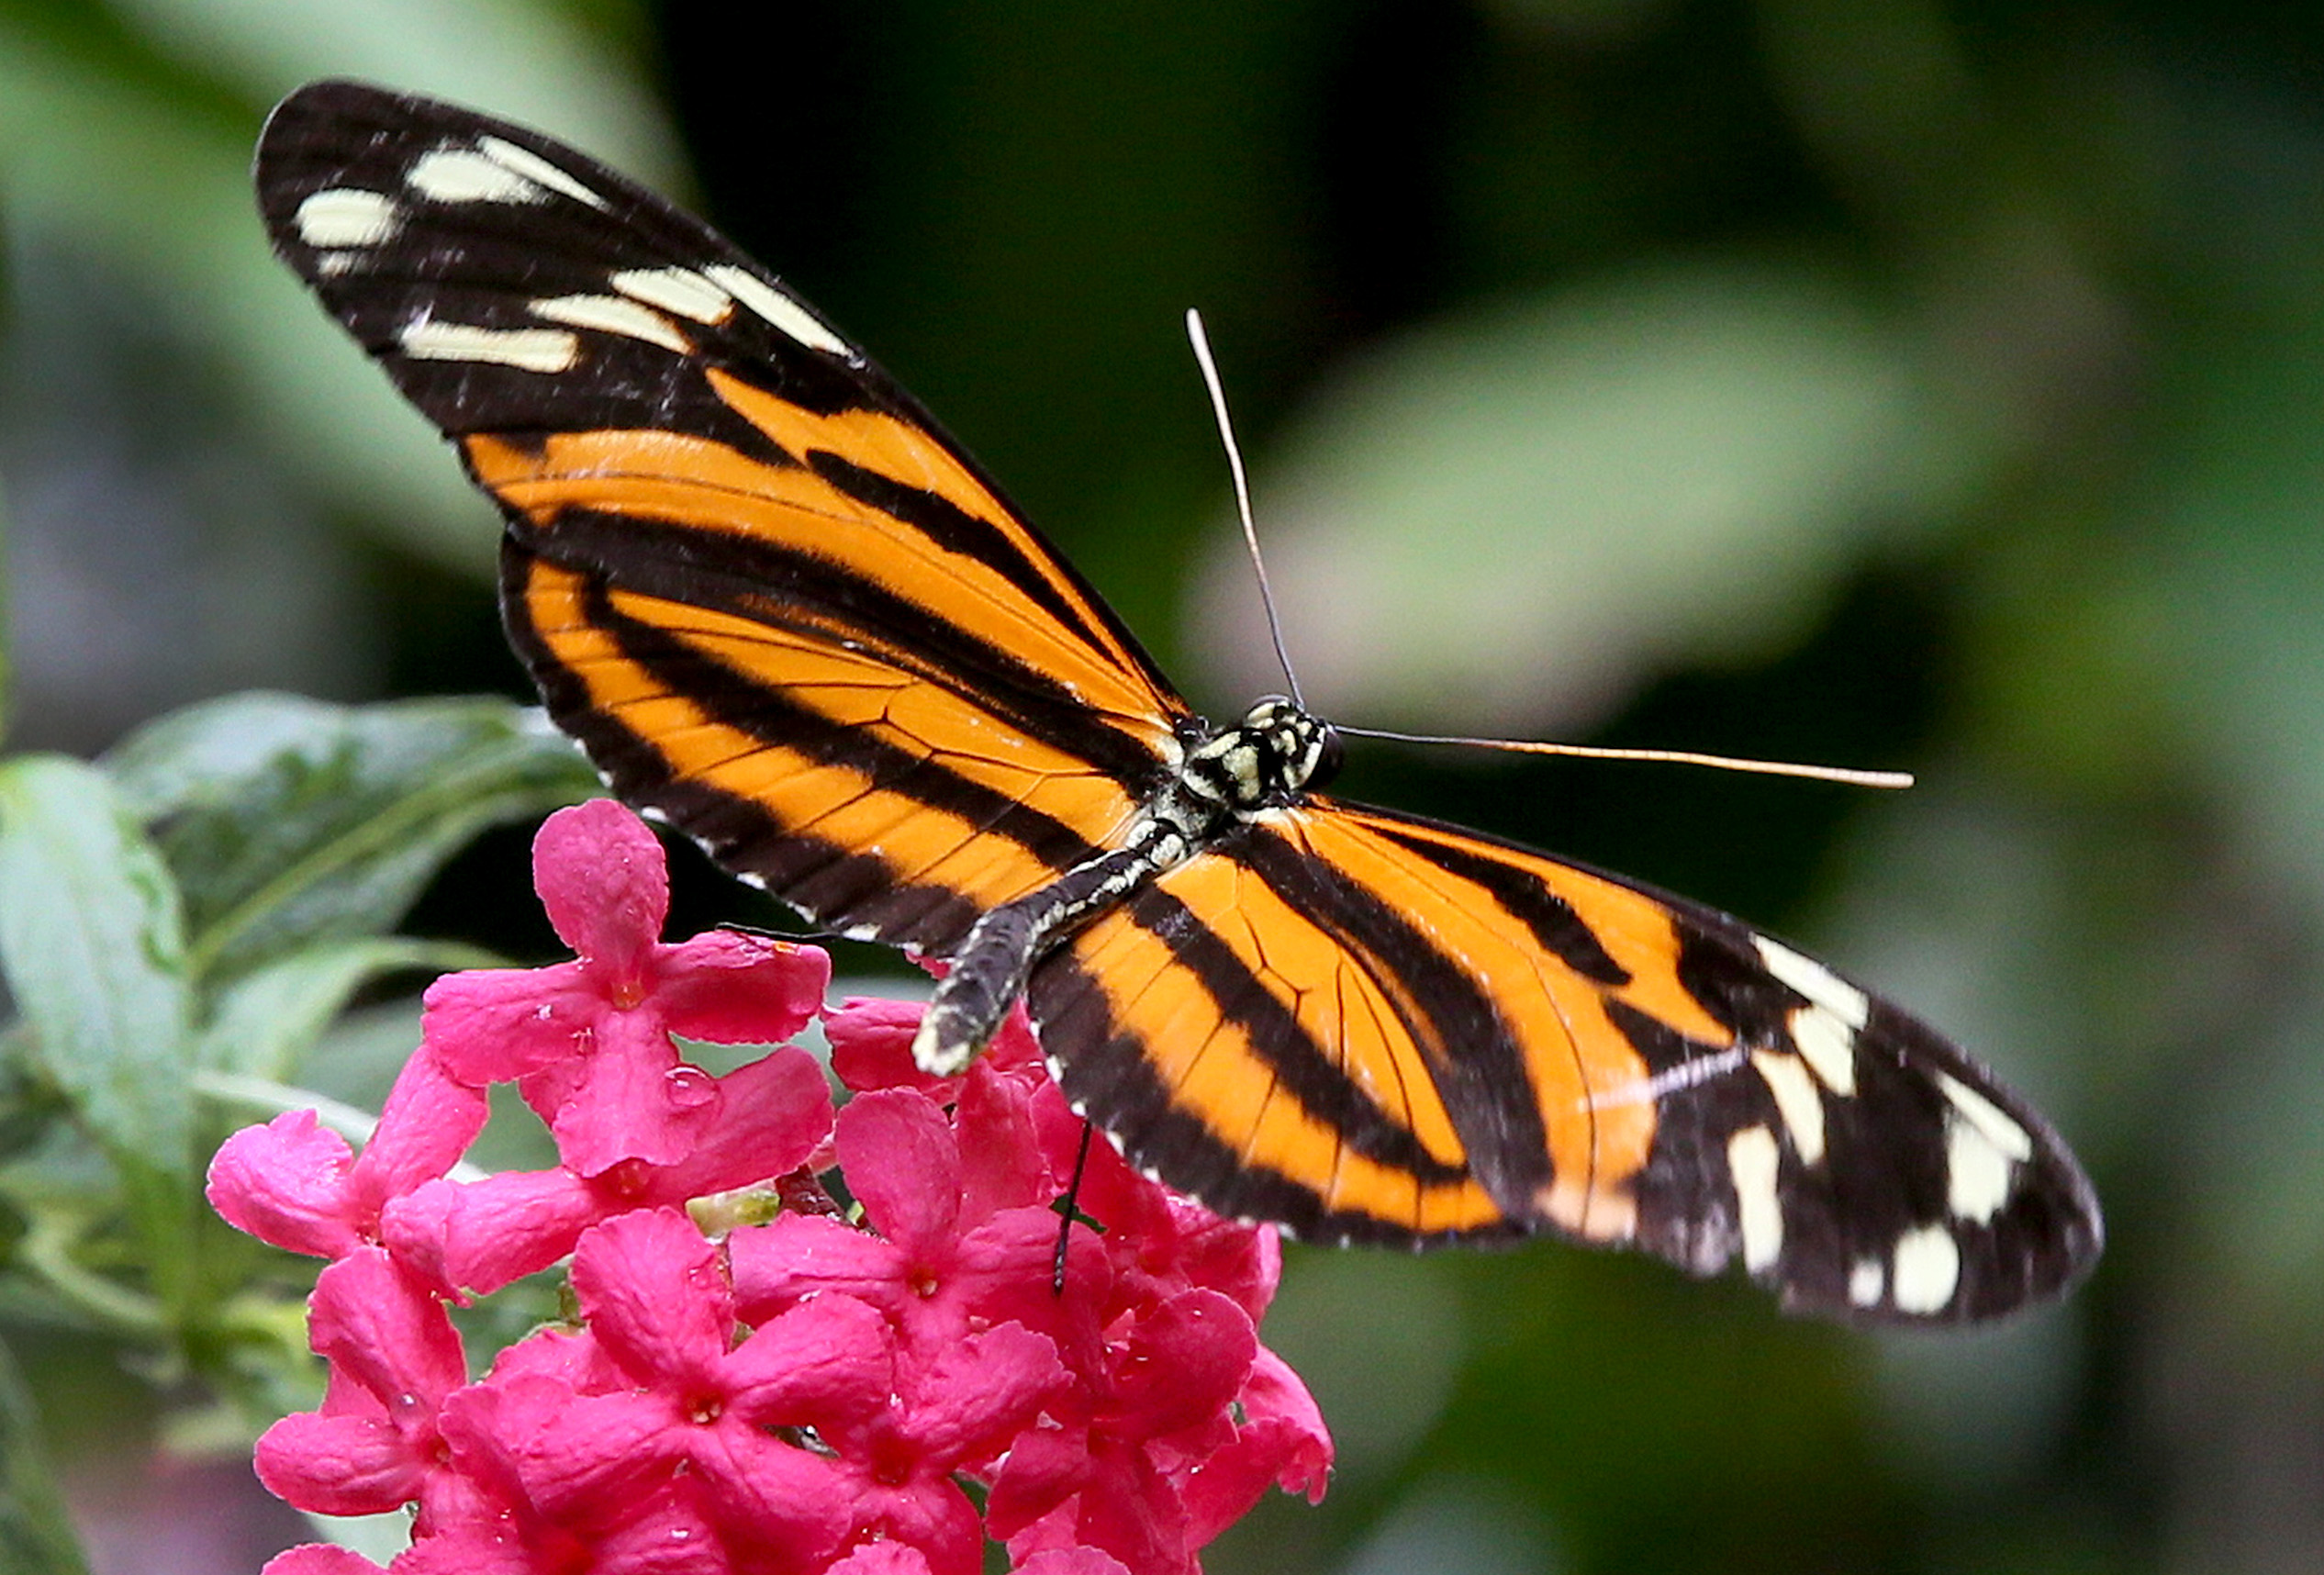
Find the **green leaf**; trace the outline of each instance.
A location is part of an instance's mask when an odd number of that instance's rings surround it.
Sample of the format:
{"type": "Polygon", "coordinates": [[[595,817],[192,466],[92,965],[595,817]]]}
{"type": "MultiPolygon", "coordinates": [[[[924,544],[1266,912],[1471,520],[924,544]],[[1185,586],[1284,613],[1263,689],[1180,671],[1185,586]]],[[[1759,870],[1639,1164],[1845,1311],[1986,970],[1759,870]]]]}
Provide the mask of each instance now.
{"type": "Polygon", "coordinates": [[[106,776],[85,764],[60,756],[31,754],[0,765],[0,966],[32,1034],[36,1064],[73,1105],[78,1123],[105,1149],[139,1234],[140,1263],[162,1307],[181,1312],[191,1284],[191,1227],[197,1197],[189,1071],[192,1011],[178,891],[161,856],[120,804],[106,776]]]}
{"type": "Polygon", "coordinates": [[[87,1569],[49,1463],[45,1444],[39,1436],[32,1402],[15,1360],[4,1343],[0,1343],[0,1568],[19,1575],[86,1575],[87,1569]]]}
{"type": "Polygon", "coordinates": [[[497,960],[472,947],[391,937],[332,943],[296,952],[251,971],[222,991],[197,1044],[196,1062],[201,1067],[278,1080],[290,1078],[359,988],[384,975],[403,970],[490,966],[497,960]]]}
{"type": "MultiPolygon", "coordinates": [[[[0,741],[6,737],[9,716],[12,676],[8,653],[10,647],[8,632],[8,587],[5,568],[0,568],[0,741]]],[[[0,566],[7,563],[7,531],[5,497],[0,497],[0,566]]]]}
{"type": "Polygon", "coordinates": [[[231,977],[318,943],[374,935],[394,926],[441,866],[483,829],[575,801],[597,790],[597,779],[576,751],[531,711],[498,699],[446,699],[351,709],[283,695],[244,694],[190,708],[140,730],[104,760],[127,801],[148,823],[185,892],[191,955],[197,975],[231,977]]]}
{"type": "Polygon", "coordinates": [[[59,756],[33,755],[0,765],[0,964],[32,1034],[37,1062],[108,1151],[187,1184],[193,1176],[187,1048],[192,1013],[177,890],[159,854],[122,808],[105,776],[86,765],[59,756]]]}

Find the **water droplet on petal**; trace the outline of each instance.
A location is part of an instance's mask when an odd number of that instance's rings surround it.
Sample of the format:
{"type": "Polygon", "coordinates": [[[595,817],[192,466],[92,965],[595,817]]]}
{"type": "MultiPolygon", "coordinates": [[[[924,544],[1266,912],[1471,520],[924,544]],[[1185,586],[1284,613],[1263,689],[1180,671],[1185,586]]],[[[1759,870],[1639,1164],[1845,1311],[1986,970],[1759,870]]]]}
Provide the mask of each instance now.
{"type": "Polygon", "coordinates": [[[698,1068],[681,1065],[666,1074],[667,1097],[675,1109],[698,1108],[717,1098],[718,1090],[714,1079],[698,1068]]]}

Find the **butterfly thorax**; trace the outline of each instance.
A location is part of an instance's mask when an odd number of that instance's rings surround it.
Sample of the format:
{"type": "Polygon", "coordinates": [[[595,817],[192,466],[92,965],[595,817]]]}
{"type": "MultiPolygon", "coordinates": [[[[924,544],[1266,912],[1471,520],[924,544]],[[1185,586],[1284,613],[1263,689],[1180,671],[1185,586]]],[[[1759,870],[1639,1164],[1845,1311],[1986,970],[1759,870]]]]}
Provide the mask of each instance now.
{"type": "Polygon", "coordinates": [[[1336,771],[1342,752],[1337,732],[1286,698],[1269,697],[1257,701],[1238,723],[1221,729],[1192,722],[1175,774],[1131,824],[1121,844],[1070,869],[1048,886],[987,912],[972,926],[938,986],[913,1044],[922,1068],[940,1075],[957,1074],[995,1033],[1042,955],[1087,921],[1119,905],[1134,890],[1210,845],[1237,821],[1290,806],[1336,771]]]}

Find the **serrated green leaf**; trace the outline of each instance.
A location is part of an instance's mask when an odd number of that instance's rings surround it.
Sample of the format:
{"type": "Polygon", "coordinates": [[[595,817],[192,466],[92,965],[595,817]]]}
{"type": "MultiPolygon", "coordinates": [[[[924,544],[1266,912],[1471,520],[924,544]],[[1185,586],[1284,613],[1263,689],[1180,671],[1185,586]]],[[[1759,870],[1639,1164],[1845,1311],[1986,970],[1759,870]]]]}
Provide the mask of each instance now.
{"type": "Polygon", "coordinates": [[[18,1575],[86,1575],[87,1569],[50,1465],[30,1396],[10,1351],[0,1342],[0,1568],[18,1575]]]}
{"type": "Polygon", "coordinates": [[[0,965],[32,1033],[38,1063],[109,1152],[189,1186],[193,1174],[187,1051],[192,1013],[177,888],[159,854],[119,803],[105,776],[88,765],[62,757],[36,754],[0,765],[0,965]]]}
{"type": "Polygon", "coordinates": [[[332,943],[295,953],[253,970],[222,991],[197,1044],[196,1063],[200,1067],[279,1080],[290,1078],[359,988],[385,974],[408,969],[441,970],[492,965],[492,957],[471,947],[392,937],[332,943]]]}
{"type": "Polygon", "coordinates": [[[231,977],[318,943],[376,934],[395,925],[441,865],[483,829],[575,801],[596,790],[596,777],[572,746],[526,709],[497,699],[427,700],[352,709],[284,695],[244,694],[186,709],[140,731],[104,760],[131,808],[147,821],[185,893],[191,959],[201,977],[231,977]]]}

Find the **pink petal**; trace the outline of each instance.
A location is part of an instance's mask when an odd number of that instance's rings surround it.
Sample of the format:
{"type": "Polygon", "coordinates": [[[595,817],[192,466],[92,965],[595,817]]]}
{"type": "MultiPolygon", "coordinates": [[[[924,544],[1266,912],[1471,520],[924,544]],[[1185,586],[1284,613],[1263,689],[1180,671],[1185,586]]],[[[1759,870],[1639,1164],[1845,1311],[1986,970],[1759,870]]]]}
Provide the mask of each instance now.
{"type": "Polygon", "coordinates": [[[1229,1445],[1210,1453],[1178,1477],[1179,1491],[1188,1514],[1190,1545],[1200,1548],[1248,1512],[1270,1484],[1320,1502],[1327,1485],[1334,1449],[1319,1412],[1296,1375],[1271,1352],[1262,1349],[1240,1401],[1246,1418],[1229,1445]]]}
{"type": "Polygon", "coordinates": [[[525,1546],[511,1525],[463,1526],[452,1532],[422,1538],[394,1559],[390,1575],[547,1575],[559,1567],[525,1546]]]}
{"type": "Polygon", "coordinates": [[[728,1575],[734,1569],[716,1531],[705,1514],[699,1483],[681,1477],[638,1502],[626,1504],[593,1538],[594,1569],[633,1575],[728,1575]]]}
{"type": "Polygon", "coordinates": [[[1051,1202],[1055,1198],[1033,1111],[1034,1091],[1026,1079],[1001,1072],[988,1057],[972,1064],[963,1081],[954,1116],[963,1161],[964,1211],[968,1220],[978,1220],[1000,1210],[1051,1202]]]}
{"type": "Polygon", "coordinates": [[[528,1079],[523,1090],[529,1103],[549,1120],[564,1166],[585,1177],[595,1177],[629,1159],[661,1166],[684,1158],[718,1115],[721,1100],[714,1078],[682,1064],[657,1011],[642,1010],[606,1013],[599,1021],[590,1046],[585,1056],[553,1071],[564,1086],[557,1097],[545,1093],[542,1078],[528,1079]]]}
{"type": "Polygon", "coordinates": [[[717,1079],[721,1100],[720,1120],[701,1134],[694,1150],[673,1164],[657,1182],[656,1196],[669,1201],[724,1190],[788,1173],[807,1162],[832,1132],[832,1119],[829,1085],[821,1067],[806,1051],[786,1045],[717,1079]]]}
{"type": "Polygon", "coordinates": [[[915,1547],[902,1542],[881,1540],[861,1544],[829,1568],[825,1575],[932,1575],[927,1557],[915,1547]]]}
{"type": "Polygon", "coordinates": [[[1280,1278],[1280,1235],[1272,1229],[1222,1219],[1194,1201],[1171,1195],[1167,1203],[1174,1226],[1176,1268],[1193,1284],[1216,1290],[1235,1300],[1255,1322],[1264,1314],[1280,1278]]]}
{"type": "Polygon", "coordinates": [[[986,1503],[989,1534],[1012,1542],[1020,1533],[1080,1491],[1091,1472],[1089,1440],[1085,1430],[1045,1425],[1020,1433],[996,1474],[986,1503]]]}
{"type": "Polygon", "coordinates": [[[1011,1556],[1022,1564],[1042,1551],[1093,1547],[1110,1555],[1137,1575],[1199,1575],[1199,1566],[1185,1534],[1185,1520],[1173,1486],[1151,1467],[1142,1451],[1093,1443],[1087,1479],[1075,1495],[1005,1538],[1011,1556]]]}
{"type": "Polygon", "coordinates": [[[482,1295],[551,1265],[570,1252],[583,1229],[601,1216],[605,1208],[595,1192],[577,1178],[562,1169],[538,1172],[504,1172],[473,1183],[430,1182],[386,1207],[381,1231],[391,1250],[447,1287],[482,1295]]]}
{"type": "Polygon", "coordinates": [[[833,1073],[844,1086],[858,1092],[905,1087],[947,1101],[959,1079],[935,1078],[921,1071],[912,1058],[911,1045],[926,1006],[922,1002],[850,997],[824,1020],[833,1073]]]}
{"type": "Polygon", "coordinates": [[[1068,1376],[1051,1340],[1014,1324],[1004,1324],[939,1351],[928,1364],[899,1373],[898,1388],[906,1405],[899,1432],[922,1456],[922,1469],[947,1471],[961,1464],[985,1460],[1000,1454],[1011,1437],[1031,1423],[1045,1400],[1067,1383],[1068,1376]]]}
{"type": "Polygon", "coordinates": [[[986,1325],[1014,1322],[1052,1337],[1070,1352],[1099,1336],[1100,1313],[1112,1301],[1112,1270],[1101,1242],[1086,1226],[1075,1225],[1070,1235],[1064,1293],[1058,1294],[1056,1282],[1056,1251],[1062,1222],[1047,1206],[1010,1209],[992,1215],[961,1239],[943,1286],[947,1312],[986,1325]]]}
{"type": "Polygon", "coordinates": [[[489,1115],[488,1100],[480,1089],[456,1082],[446,1073],[435,1056],[424,1050],[408,1058],[388,1096],[375,1130],[351,1168],[350,1186],[372,1217],[387,1200],[444,1175],[460,1159],[483,1128],[489,1115]]]}
{"type": "Polygon", "coordinates": [[[1026,1003],[1021,997],[1009,1012],[983,1056],[997,1070],[1035,1073],[1042,1082],[1049,1082],[1045,1060],[1033,1030],[1026,1003]]]}
{"type": "Polygon", "coordinates": [[[927,1097],[902,1088],[860,1094],[840,1111],[836,1125],[838,1149],[849,1187],[879,1233],[916,1258],[944,1254],[959,1207],[960,1156],[954,1134],[941,1110],[927,1097]]]}
{"type": "Polygon", "coordinates": [[[729,1261],[739,1312],[744,1322],[758,1324],[817,1292],[834,1291],[888,1307],[904,1293],[905,1259],[899,1247],[830,1218],[785,1213],[765,1225],[733,1230],[727,1240],[729,1261]]]}
{"type": "Polygon", "coordinates": [[[1321,1502],[1335,1456],[1335,1447],[1319,1407],[1297,1373],[1274,1352],[1262,1346],[1238,1402],[1250,1425],[1282,1429],[1288,1445],[1278,1473],[1278,1483],[1285,1491],[1304,1493],[1311,1503],[1321,1502]]]}
{"type": "Polygon", "coordinates": [[[985,1538],[976,1509],[962,1490],[947,1478],[891,1487],[877,1480],[864,1484],[856,1499],[857,1525],[869,1526],[882,1537],[912,1546],[922,1554],[933,1575],[979,1575],[985,1538]]]}
{"type": "Polygon", "coordinates": [[[630,1379],[606,1356],[591,1331],[541,1328],[501,1350],[495,1357],[486,1382],[505,1387],[520,1378],[542,1378],[573,1393],[588,1394],[622,1391],[633,1387],[630,1379]]]}
{"type": "Polygon", "coordinates": [[[1178,1493],[1136,1450],[1101,1453],[1097,1479],[1083,1489],[1074,1504],[1050,1517],[1045,1528],[1050,1535],[1011,1539],[1011,1554],[1078,1544],[1103,1549],[1139,1575],[1200,1575],[1178,1493]]]}
{"type": "Polygon", "coordinates": [[[309,1544],[293,1547],[268,1559],[260,1575],[382,1575],[381,1568],[350,1549],[329,1544],[309,1544]]]}
{"type": "Polygon", "coordinates": [[[832,970],[828,955],[819,948],[726,931],[711,931],[660,950],[655,998],[672,1031],[690,1038],[718,1044],[786,1042],[819,1015],[832,970]]]}
{"type": "Polygon", "coordinates": [[[707,1388],[713,1370],[727,1352],[734,1324],[732,1300],[714,1247],[679,1209],[632,1211],[587,1230],[575,1248],[571,1282],[592,1331],[607,1354],[640,1384],[668,1388],[707,1388]]]}
{"type": "Polygon", "coordinates": [[[551,1517],[566,1517],[639,1495],[665,1478],[681,1456],[692,1429],[681,1425],[668,1398],[635,1391],[581,1396],[552,1379],[524,1374],[475,1385],[448,1398],[441,1414],[441,1434],[457,1469],[505,1501],[530,1505],[551,1517]]]}
{"type": "Polygon", "coordinates": [[[315,1513],[352,1515],[392,1512],[419,1497],[427,1461],[390,1423],[380,1419],[298,1413],[277,1420],[260,1439],[253,1455],[257,1475],[269,1491],[296,1508],[315,1513]]]}
{"type": "Polygon", "coordinates": [[[1014,1566],[1015,1575],[1132,1575],[1127,1568],[1109,1554],[1091,1547],[1049,1548],[1037,1553],[1014,1566]]]}
{"type": "Polygon", "coordinates": [[[861,1423],[885,1407],[894,1386],[893,1329],[877,1309],[844,1295],[821,1295],[765,1323],[727,1357],[720,1378],[732,1413],[755,1426],[804,1425],[832,1431],[861,1423]]]}
{"type": "Polygon", "coordinates": [[[1230,1299],[1215,1290],[1193,1290],[1175,1296],[1140,1319],[1132,1333],[1127,1351],[1113,1374],[1113,1431],[1128,1438],[1155,1438],[1220,1417],[1249,1376],[1258,1347],[1251,1319],[1230,1299]]]}
{"type": "Polygon", "coordinates": [[[479,969],[444,975],[432,983],[423,996],[422,1035],[427,1047],[454,1080],[477,1088],[535,1074],[581,1053],[608,1005],[576,963],[568,963],[535,969],[479,969]]]}
{"type": "Polygon", "coordinates": [[[651,831],[630,810],[611,799],[597,799],[556,811],[545,820],[533,844],[534,884],[560,939],[592,965],[592,975],[615,989],[644,987],[648,961],[668,911],[666,857],[651,831]]]}
{"type": "Polygon", "coordinates": [[[697,1440],[690,1462],[718,1510],[721,1526],[730,1539],[759,1551],[763,1557],[744,1567],[783,1569],[820,1569],[857,1523],[857,1477],[841,1463],[751,1429],[711,1429],[697,1440]]]}
{"type": "Polygon", "coordinates": [[[385,1250],[366,1246],[320,1271],[310,1303],[311,1347],[387,1403],[391,1418],[407,1427],[430,1415],[441,1398],[466,1382],[465,1360],[461,1340],[443,1305],[413,1277],[397,1267],[385,1250]]]}
{"type": "Polygon", "coordinates": [[[346,1174],[352,1160],[351,1147],[340,1134],[319,1127],[314,1111],[297,1111],[281,1114],[263,1126],[246,1127],[229,1137],[211,1162],[206,1192],[212,1206],[230,1225],[274,1245],[315,1256],[337,1257],[357,1246],[363,1238],[346,1214],[346,1174]]]}

